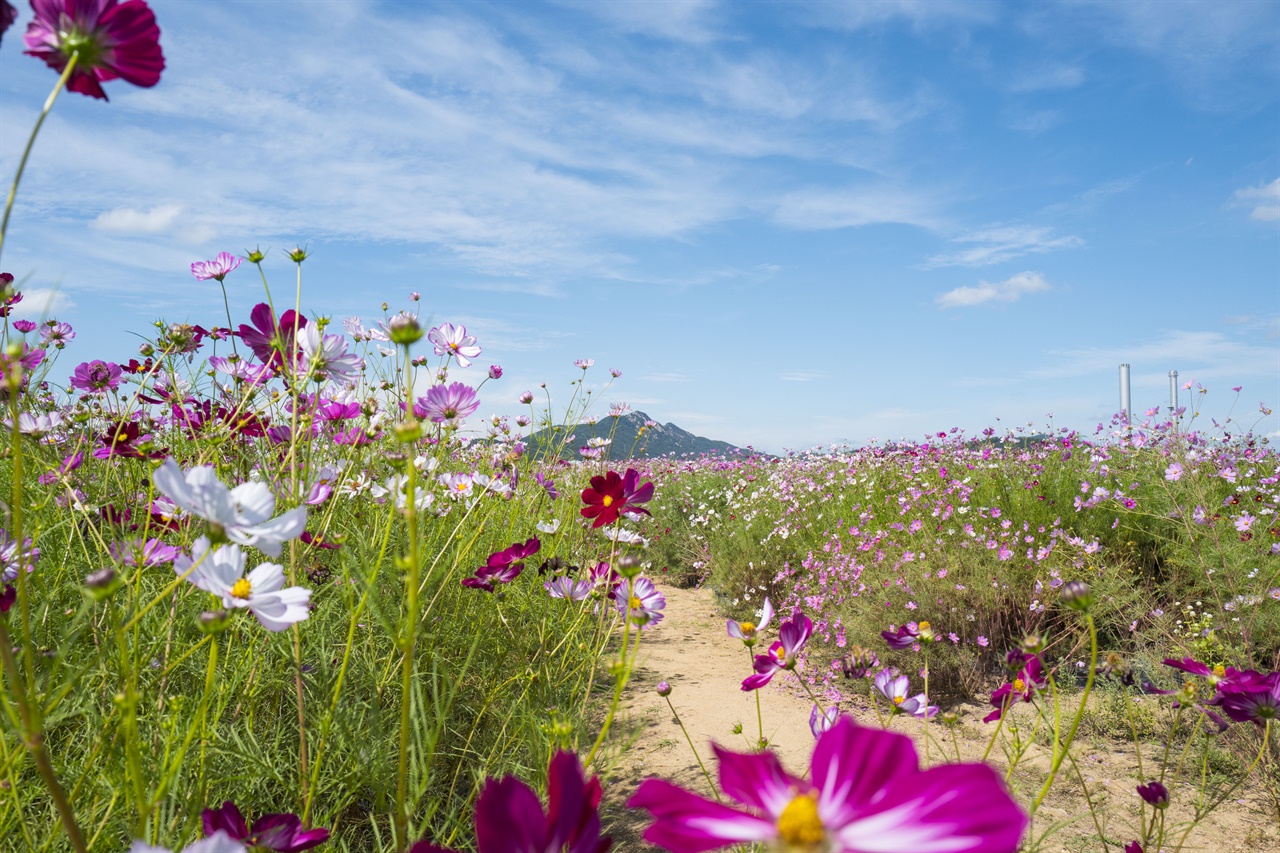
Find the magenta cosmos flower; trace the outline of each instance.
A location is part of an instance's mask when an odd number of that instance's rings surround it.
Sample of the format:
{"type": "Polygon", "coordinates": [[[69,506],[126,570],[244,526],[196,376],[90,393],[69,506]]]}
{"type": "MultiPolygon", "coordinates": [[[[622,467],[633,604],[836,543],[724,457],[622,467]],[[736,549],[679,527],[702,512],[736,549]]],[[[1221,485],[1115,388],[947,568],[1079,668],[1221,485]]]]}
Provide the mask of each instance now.
{"type": "Polygon", "coordinates": [[[1008,653],[1007,662],[1009,668],[1014,674],[1012,679],[993,692],[990,700],[995,709],[982,720],[986,723],[1001,719],[1003,715],[1019,698],[1025,702],[1031,702],[1036,691],[1044,688],[1046,684],[1042,663],[1038,655],[1024,653],[1016,650],[1008,653]]]}
{"type": "MultiPolygon", "coordinates": [[[[538,795],[529,786],[512,776],[487,780],[476,804],[474,818],[478,853],[605,853],[613,842],[607,837],[601,836],[598,808],[603,791],[597,777],[586,779],[581,764],[573,753],[560,751],[552,759],[548,772],[548,808],[544,814],[538,795]]],[[[409,853],[454,853],[423,840],[412,846],[409,853]]]]}
{"type": "Polygon", "coordinates": [[[754,663],[755,673],[742,681],[741,690],[746,691],[755,690],[767,685],[775,674],[782,670],[793,670],[798,662],[798,655],[813,632],[812,622],[797,609],[790,620],[782,622],[779,629],[779,639],[774,642],[766,654],[756,656],[754,663]]]}
{"type": "Polygon", "coordinates": [[[622,477],[613,471],[608,471],[605,475],[592,477],[588,488],[583,491],[581,497],[585,505],[579,512],[585,518],[594,519],[592,527],[597,528],[617,521],[621,514],[626,512],[650,515],[649,511],[637,505],[650,501],[655,493],[652,481],[639,486],[639,473],[634,469],[628,469],[622,477]]]}
{"type": "Polygon", "coordinates": [[[477,339],[473,336],[468,335],[465,325],[454,326],[450,323],[446,323],[431,329],[426,337],[434,346],[434,353],[439,356],[453,356],[461,367],[466,368],[471,365],[471,359],[480,355],[482,348],[476,345],[477,339]]]}
{"type": "Polygon", "coordinates": [[[91,394],[98,394],[107,391],[114,391],[118,388],[122,374],[121,368],[115,363],[94,360],[89,362],[82,363],[76,367],[70,379],[70,387],[79,389],[91,394]]]}
{"type": "Polygon", "coordinates": [[[100,83],[118,78],[141,87],[151,87],[157,84],[165,67],[164,57],[159,42],[160,32],[152,11],[143,0],[128,0],[122,4],[114,0],[30,0],[35,15],[25,35],[26,53],[41,59],[50,67],[61,74],[72,55],[78,55],[77,64],[66,84],[67,89],[89,96],[108,100],[100,83]]]}
{"type": "Polygon", "coordinates": [[[743,754],[717,748],[721,789],[746,810],[708,800],[662,779],[647,779],[627,805],[649,810],[656,821],[643,834],[644,840],[674,853],[699,853],[745,842],[776,842],[785,849],[837,853],[890,853],[894,851],[941,853],[1014,853],[1028,820],[1006,791],[998,775],[985,764],[952,764],[921,771],[911,739],[901,734],[860,727],[846,715],[819,737],[811,759],[810,781],[787,774],[773,752],[743,754]]]}
{"type": "Polygon", "coordinates": [[[516,543],[503,550],[490,554],[485,565],[477,569],[472,577],[465,578],[460,582],[465,586],[490,592],[495,592],[494,582],[509,583],[519,576],[525,567],[524,560],[538,552],[541,544],[535,536],[522,543],[516,543]]]}
{"type": "Polygon", "coordinates": [[[270,306],[265,303],[259,303],[251,310],[250,317],[252,325],[243,324],[239,326],[238,334],[262,362],[277,370],[285,363],[282,354],[288,356],[290,364],[296,359],[297,345],[295,340],[296,332],[307,326],[307,318],[291,309],[285,312],[277,322],[270,306]]]}
{"type": "Polygon", "coordinates": [[[436,423],[459,424],[462,420],[471,415],[479,408],[480,402],[474,389],[460,382],[455,382],[448,385],[436,385],[430,388],[426,395],[418,398],[414,406],[414,412],[416,416],[436,423]]]}
{"type": "Polygon", "coordinates": [[[270,814],[259,817],[250,828],[233,802],[227,801],[218,809],[204,809],[202,820],[205,834],[210,836],[219,831],[225,832],[230,838],[242,843],[252,850],[279,853],[299,853],[317,846],[328,840],[330,834],[328,828],[303,829],[301,821],[295,814],[270,814]]]}
{"type": "Polygon", "coordinates": [[[228,252],[220,252],[213,260],[193,262],[190,268],[195,279],[204,281],[211,280],[222,282],[227,275],[241,265],[243,259],[228,252]]]}

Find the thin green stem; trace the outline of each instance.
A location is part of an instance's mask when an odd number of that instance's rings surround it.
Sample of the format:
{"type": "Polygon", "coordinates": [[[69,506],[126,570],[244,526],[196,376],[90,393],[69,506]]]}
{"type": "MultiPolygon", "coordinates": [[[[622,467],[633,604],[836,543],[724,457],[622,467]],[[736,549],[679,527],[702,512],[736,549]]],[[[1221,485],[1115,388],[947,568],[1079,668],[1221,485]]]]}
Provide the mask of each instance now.
{"type": "Polygon", "coordinates": [[[678,713],[671,702],[669,696],[664,696],[665,699],[685,737],[696,760],[707,782],[712,793],[718,802],[722,801],[720,794],[685,726],[678,713]]]}
{"type": "Polygon", "coordinates": [[[1059,740],[1057,726],[1055,721],[1055,756],[1048,777],[1034,801],[1029,811],[1034,814],[1047,794],[1074,739],[1075,734],[1082,719],[1093,687],[1096,673],[1098,656],[1098,641],[1096,625],[1091,613],[1086,613],[1085,616],[1090,636],[1091,657],[1084,691],[1064,742],[1059,740]]]}
{"type": "Polygon", "coordinates": [[[2,251],[9,222],[17,191],[29,157],[39,132],[46,118],[75,68],[79,58],[78,51],[72,53],[57,83],[49,95],[28,139],[8,194],[0,227],[0,251],[2,251]]]}

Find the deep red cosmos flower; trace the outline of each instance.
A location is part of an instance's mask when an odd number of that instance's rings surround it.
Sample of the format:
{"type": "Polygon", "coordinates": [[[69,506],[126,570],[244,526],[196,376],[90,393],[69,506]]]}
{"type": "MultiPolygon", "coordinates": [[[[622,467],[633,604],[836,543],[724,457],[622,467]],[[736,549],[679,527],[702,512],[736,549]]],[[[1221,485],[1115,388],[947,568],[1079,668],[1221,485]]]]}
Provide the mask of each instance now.
{"type": "Polygon", "coordinates": [[[210,836],[219,830],[253,850],[273,851],[277,853],[297,853],[318,846],[329,839],[329,830],[324,828],[303,829],[300,818],[293,814],[270,814],[259,817],[250,828],[233,802],[225,801],[220,809],[205,809],[202,818],[205,835],[210,836]]]}
{"type": "Polygon", "coordinates": [[[250,317],[252,325],[240,324],[238,331],[239,337],[249,346],[260,361],[278,372],[284,363],[283,355],[288,357],[291,364],[295,361],[298,349],[295,339],[295,332],[307,326],[307,318],[290,309],[281,316],[278,324],[269,304],[259,303],[251,310],[250,317]]]}
{"type": "Polygon", "coordinates": [[[588,488],[582,492],[582,500],[586,505],[579,511],[584,518],[594,519],[593,528],[597,528],[617,521],[621,514],[626,512],[650,514],[648,510],[637,505],[652,500],[655,485],[651,482],[639,486],[639,473],[634,469],[628,469],[621,478],[615,471],[608,471],[605,475],[592,477],[588,488]]]}
{"type": "MultiPolygon", "coordinates": [[[[544,814],[537,794],[529,786],[512,776],[487,780],[475,806],[475,824],[478,853],[606,853],[613,841],[601,836],[598,812],[602,791],[598,778],[586,779],[577,755],[561,750],[552,759],[548,772],[548,808],[544,814]]],[[[422,840],[411,847],[409,853],[454,853],[422,840]]]]}
{"type": "Polygon", "coordinates": [[[166,64],[159,42],[160,32],[152,11],[143,0],[128,0],[122,4],[114,0],[30,0],[35,15],[24,37],[27,54],[39,58],[56,71],[63,72],[72,54],[78,56],[76,66],[66,84],[67,89],[89,96],[108,100],[100,83],[118,78],[141,87],[152,87],[158,83],[166,64]]]}

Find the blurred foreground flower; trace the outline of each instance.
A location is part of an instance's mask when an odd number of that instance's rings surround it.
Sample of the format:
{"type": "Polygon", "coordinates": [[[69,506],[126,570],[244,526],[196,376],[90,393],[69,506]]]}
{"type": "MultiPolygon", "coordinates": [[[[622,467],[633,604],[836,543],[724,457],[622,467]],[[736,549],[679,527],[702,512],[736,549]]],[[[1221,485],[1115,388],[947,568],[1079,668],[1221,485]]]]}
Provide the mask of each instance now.
{"type": "MultiPolygon", "coordinates": [[[[182,849],[181,853],[245,853],[246,849],[243,844],[235,840],[225,832],[219,831],[206,838],[198,841],[182,849]]],[[[136,841],[129,849],[129,853],[174,853],[167,848],[149,845],[141,841],[136,841]]]]}
{"type": "MultiPolygon", "coordinates": [[[[475,806],[476,845],[479,853],[605,853],[612,844],[610,838],[601,836],[598,812],[602,791],[598,778],[586,779],[581,764],[573,753],[560,751],[553,757],[548,772],[548,809],[544,814],[537,794],[529,786],[512,776],[487,780],[475,806]]],[[[455,853],[422,840],[411,847],[408,853],[455,853]]]]}
{"type": "Polygon", "coordinates": [[[143,0],[128,0],[122,4],[114,0],[32,0],[31,5],[35,15],[25,34],[26,53],[41,59],[50,67],[61,73],[74,55],[77,63],[66,84],[67,89],[89,96],[108,100],[100,83],[118,78],[141,87],[152,87],[158,83],[166,64],[159,42],[160,32],[152,11],[143,0]]]}
{"type": "Polygon", "coordinates": [[[259,817],[250,828],[233,802],[227,801],[218,809],[205,809],[202,818],[205,834],[211,836],[221,832],[246,845],[253,851],[272,851],[276,853],[299,853],[329,840],[329,829],[303,829],[301,821],[295,814],[270,814],[259,817]]]}
{"type": "Polygon", "coordinates": [[[662,779],[644,781],[627,806],[648,809],[656,820],[643,834],[644,840],[675,853],[696,853],[729,847],[740,842],[776,842],[782,849],[839,853],[879,853],[894,850],[940,853],[1014,853],[1028,820],[1008,794],[998,775],[985,764],[943,765],[921,772],[914,746],[907,736],[858,726],[845,716],[818,738],[811,760],[810,781],[787,774],[774,753],[742,754],[715,747],[720,763],[720,785],[727,795],[749,809],[745,811],[703,798],[662,779]]]}

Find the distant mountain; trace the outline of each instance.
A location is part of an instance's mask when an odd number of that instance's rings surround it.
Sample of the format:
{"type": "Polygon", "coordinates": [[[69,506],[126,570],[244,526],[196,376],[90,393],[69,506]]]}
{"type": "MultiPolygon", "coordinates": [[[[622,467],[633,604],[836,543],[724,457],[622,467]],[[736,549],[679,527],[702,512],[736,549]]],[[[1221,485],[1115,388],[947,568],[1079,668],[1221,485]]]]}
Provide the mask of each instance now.
{"type": "Polygon", "coordinates": [[[616,418],[605,416],[592,423],[579,423],[575,428],[556,427],[542,430],[533,434],[528,441],[528,453],[537,456],[564,444],[560,454],[563,459],[582,459],[579,448],[588,446],[591,439],[613,439],[604,449],[607,458],[617,460],[632,458],[650,458],[672,454],[677,456],[709,454],[726,455],[755,453],[724,442],[697,436],[671,423],[657,425],[645,412],[631,412],[616,418]]]}

